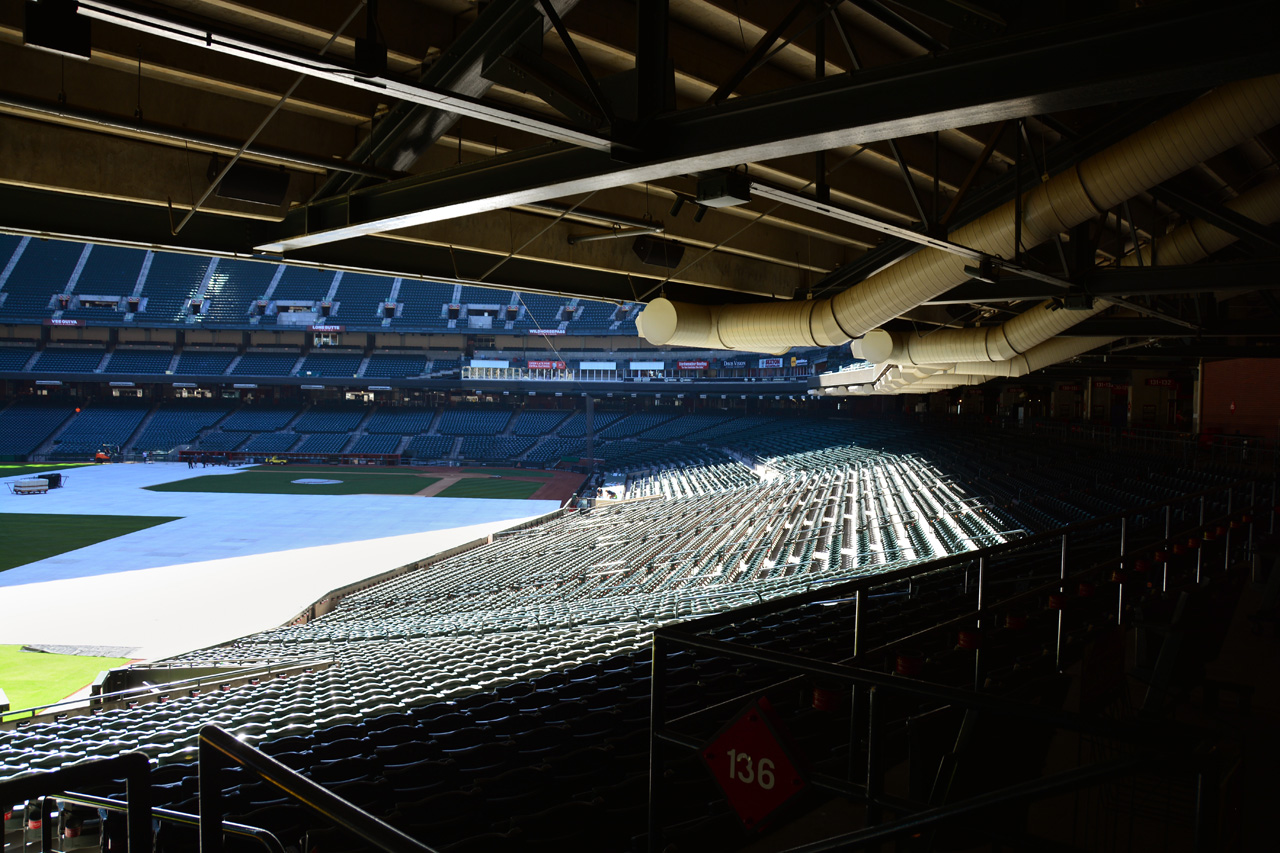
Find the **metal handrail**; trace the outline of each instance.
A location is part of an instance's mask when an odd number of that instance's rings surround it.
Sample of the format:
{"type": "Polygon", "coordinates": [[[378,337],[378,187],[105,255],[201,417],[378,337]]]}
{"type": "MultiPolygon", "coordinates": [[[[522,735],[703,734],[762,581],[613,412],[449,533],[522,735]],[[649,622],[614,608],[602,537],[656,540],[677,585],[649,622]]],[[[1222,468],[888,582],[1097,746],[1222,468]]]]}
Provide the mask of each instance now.
{"type": "MultiPolygon", "coordinates": [[[[131,851],[151,850],[152,844],[150,762],[146,755],[139,752],[130,752],[119,756],[83,762],[53,770],[38,772],[0,782],[0,797],[10,803],[33,800],[71,788],[88,786],[121,777],[125,777],[127,794],[126,815],[128,846],[131,851]]],[[[43,850],[53,850],[52,827],[50,822],[41,822],[43,850]]]]}
{"type": "MultiPolygon", "coordinates": [[[[122,690],[76,698],[65,699],[55,702],[7,711],[0,714],[0,722],[10,723],[17,722],[20,715],[29,714],[34,717],[37,712],[45,712],[65,706],[76,706],[100,704],[164,693],[212,683],[222,683],[253,677],[257,675],[269,676],[310,667],[333,665],[334,660],[317,658],[310,660],[249,665],[239,669],[229,669],[224,672],[207,674],[177,681],[143,685],[122,690]]],[[[190,666],[218,666],[218,663],[188,665],[190,666]]]]}
{"type": "Polygon", "coordinates": [[[211,853],[222,849],[222,789],[218,779],[220,769],[234,763],[244,767],[336,825],[350,832],[376,848],[394,853],[437,853],[432,849],[237,738],[216,725],[204,725],[199,732],[199,769],[200,853],[211,853]]]}
{"type": "MultiPolygon", "coordinates": [[[[100,796],[76,792],[64,792],[44,798],[46,804],[55,800],[61,802],[118,812],[128,812],[130,802],[100,796]]],[[[261,843],[270,853],[286,853],[284,845],[273,833],[266,829],[224,820],[221,827],[224,833],[252,838],[261,843]]],[[[154,819],[198,827],[200,822],[200,816],[165,808],[152,808],[151,813],[154,819]]],[[[42,810],[42,826],[49,821],[49,813],[42,810]]],[[[46,845],[45,850],[52,849],[46,845]]]]}

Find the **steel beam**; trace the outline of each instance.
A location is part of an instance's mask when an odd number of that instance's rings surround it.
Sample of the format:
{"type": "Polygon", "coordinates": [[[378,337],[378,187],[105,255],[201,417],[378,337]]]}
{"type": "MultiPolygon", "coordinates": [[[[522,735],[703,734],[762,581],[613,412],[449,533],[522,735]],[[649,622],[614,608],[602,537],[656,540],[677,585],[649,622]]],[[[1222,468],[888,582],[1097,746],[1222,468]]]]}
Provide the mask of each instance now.
{"type": "Polygon", "coordinates": [[[319,202],[290,214],[283,238],[258,245],[260,251],[278,253],[525,203],[842,146],[1179,91],[1280,70],[1280,55],[1269,35],[1280,28],[1280,5],[1254,0],[1214,10],[1157,7],[1002,40],[872,70],[804,84],[779,93],[738,98],[724,104],[653,118],[623,162],[602,151],[557,144],[426,178],[394,182],[338,200],[319,202]],[[1081,56],[1089,57],[1090,74],[1080,73],[1081,56]]]}
{"type": "MultiPolygon", "coordinates": [[[[1078,285],[1081,292],[1101,297],[1197,293],[1207,291],[1280,290],[1280,260],[1270,259],[1184,266],[1099,268],[1092,271],[1078,285]]],[[[970,281],[922,304],[941,305],[1014,302],[1062,297],[1062,289],[1011,273],[1002,275],[997,283],[970,281]]]]}
{"type": "Polygon", "coordinates": [[[591,148],[609,149],[609,141],[598,136],[509,108],[499,106],[440,88],[407,82],[383,75],[366,75],[338,60],[321,58],[301,50],[278,47],[256,39],[234,34],[207,23],[185,19],[145,7],[113,0],[80,0],[78,13],[97,20],[200,48],[206,49],[324,81],[355,88],[525,131],[541,136],[591,148]]]}
{"type": "Polygon", "coordinates": [[[1262,224],[1224,206],[1200,202],[1166,185],[1162,185],[1149,190],[1149,194],[1156,199],[1192,217],[1199,217],[1212,225],[1233,235],[1243,242],[1268,253],[1280,252],[1280,241],[1262,224]]]}
{"type": "MultiPolygon", "coordinates": [[[[420,84],[479,98],[487,92],[492,83],[483,74],[484,65],[495,44],[513,44],[532,22],[530,15],[541,17],[532,9],[538,0],[498,0],[486,5],[471,25],[466,28],[420,76],[420,84]]],[[[402,163],[406,169],[421,158],[422,154],[458,121],[458,114],[414,103],[400,102],[375,126],[371,134],[356,149],[349,158],[357,162],[402,163]]],[[[365,182],[334,176],[320,188],[314,197],[319,198],[351,191],[365,182]]],[[[555,0],[554,6],[560,14],[566,14],[579,0],[555,0]]],[[[551,25],[544,17],[541,23],[544,33],[551,25]]]]}

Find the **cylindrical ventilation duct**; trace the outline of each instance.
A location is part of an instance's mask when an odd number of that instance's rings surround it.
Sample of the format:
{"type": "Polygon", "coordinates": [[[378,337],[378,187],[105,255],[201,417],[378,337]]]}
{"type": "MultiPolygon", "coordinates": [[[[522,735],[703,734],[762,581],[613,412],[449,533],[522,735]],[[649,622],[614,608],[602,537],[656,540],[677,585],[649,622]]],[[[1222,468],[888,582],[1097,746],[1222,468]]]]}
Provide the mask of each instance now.
{"type": "MultiPolygon", "coordinates": [[[[1022,201],[1022,241],[1027,248],[1086,220],[1280,122],[1280,77],[1272,76],[1226,84],[1028,192],[1022,201]]],[[[963,267],[971,262],[957,255],[927,248],[830,299],[723,306],[718,310],[660,299],[652,301],[644,314],[657,310],[669,318],[661,324],[644,323],[645,337],[653,343],[777,353],[795,345],[828,346],[844,343],[968,279],[963,267]]],[[[1015,202],[1010,202],[951,234],[952,241],[994,256],[1013,257],[1015,202]]]]}
{"type": "MultiPolygon", "coordinates": [[[[1106,309],[1109,305],[1100,302],[1091,310],[1055,310],[1053,301],[1045,301],[1001,325],[967,329],[945,329],[933,331],[922,337],[906,333],[890,333],[876,329],[854,343],[854,352],[881,356],[876,362],[910,365],[934,365],[964,362],[1017,360],[1018,355],[1106,309]]],[[[1157,259],[1161,266],[1180,266],[1195,263],[1235,242],[1237,236],[1197,218],[1180,226],[1158,241],[1157,259]]],[[[1280,179],[1273,179],[1246,192],[1225,204],[1227,208],[1260,224],[1270,224],[1280,220],[1280,179]]],[[[1152,265],[1151,246],[1147,246],[1121,260],[1123,266],[1152,265]]]]}

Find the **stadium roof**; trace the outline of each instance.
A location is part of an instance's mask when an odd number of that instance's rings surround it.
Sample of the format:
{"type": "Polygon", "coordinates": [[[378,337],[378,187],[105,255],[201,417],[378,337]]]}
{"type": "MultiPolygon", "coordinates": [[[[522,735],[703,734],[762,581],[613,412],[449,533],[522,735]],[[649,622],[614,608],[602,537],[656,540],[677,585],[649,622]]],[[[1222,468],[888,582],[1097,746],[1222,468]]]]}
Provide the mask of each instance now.
{"type": "Polygon", "coordinates": [[[620,301],[662,301],[641,316],[641,331],[653,342],[765,352],[845,342],[880,328],[871,350],[893,364],[976,376],[978,357],[1032,369],[1093,351],[1171,363],[1204,356],[1272,353],[1256,345],[1276,328],[1280,203],[1280,91],[1279,6],[1266,0],[1037,2],[1013,0],[803,0],[770,4],[710,0],[440,0],[79,2],[45,1],[0,9],[0,230],[298,262],[620,301]],[[934,351],[912,342],[929,329],[991,329],[934,335],[934,351]]]}

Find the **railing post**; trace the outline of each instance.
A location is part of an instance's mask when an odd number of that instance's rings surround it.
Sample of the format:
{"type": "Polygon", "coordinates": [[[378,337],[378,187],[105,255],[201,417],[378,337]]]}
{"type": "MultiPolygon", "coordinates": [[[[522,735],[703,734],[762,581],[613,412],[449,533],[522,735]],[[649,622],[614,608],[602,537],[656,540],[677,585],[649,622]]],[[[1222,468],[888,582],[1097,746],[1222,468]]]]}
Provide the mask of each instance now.
{"type": "Polygon", "coordinates": [[[881,807],[875,802],[881,795],[881,781],[882,771],[880,759],[880,724],[881,710],[879,706],[878,695],[879,688],[873,686],[867,689],[867,754],[865,788],[867,797],[866,814],[866,823],[871,826],[881,822],[881,807]]]}
{"type": "Polygon", "coordinates": [[[662,850],[661,835],[661,785],[663,762],[662,741],[657,737],[665,722],[665,695],[667,641],[655,632],[652,643],[650,738],[648,836],[648,848],[651,853],[657,853],[662,850]]]}
{"type": "Polygon", "coordinates": [[[219,750],[202,738],[199,742],[198,751],[198,788],[200,853],[215,853],[222,850],[222,825],[224,817],[220,777],[222,768],[225,764],[225,758],[219,750]]]}
{"type": "Polygon", "coordinates": [[[1171,536],[1171,518],[1172,504],[1166,504],[1165,511],[1165,521],[1164,544],[1166,555],[1166,559],[1163,563],[1162,582],[1161,589],[1162,593],[1167,592],[1168,584],[1168,577],[1169,561],[1167,556],[1172,547],[1170,540],[1171,536]]]}
{"type": "MultiPolygon", "coordinates": [[[[1058,613],[1055,653],[1055,666],[1058,672],[1062,672],[1062,652],[1065,610],[1059,608],[1058,613]]],[[[1060,564],[1060,578],[1062,582],[1059,587],[1059,593],[1065,595],[1065,579],[1067,572],[1067,536],[1064,532],[1062,538],[1060,564]]]]}
{"type": "Polygon", "coordinates": [[[126,793],[129,806],[126,816],[129,847],[130,851],[148,851],[152,849],[153,843],[152,810],[152,792],[150,780],[150,764],[141,754],[137,754],[139,760],[129,766],[126,775],[126,793]]]}
{"type": "Polygon", "coordinates": [[[860,653],[860,630],[863,612],[863,602],[862,589],[855,590],[853,646],[852,652],[855,659],[860,653]]]}
{"type": "Polygon", "coordinates": [[[1226,518],[1227,516],[1227,531],[1224,540],[1224,563],[1223,568],[1225,573],[1230,569],[1231,561],[1231,546],[1232,538],[1231,534],[1233,521],[1231,517],[1234,505],[1234,484],[1228,490],[1226,518]]]}

